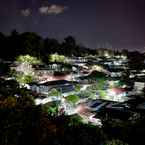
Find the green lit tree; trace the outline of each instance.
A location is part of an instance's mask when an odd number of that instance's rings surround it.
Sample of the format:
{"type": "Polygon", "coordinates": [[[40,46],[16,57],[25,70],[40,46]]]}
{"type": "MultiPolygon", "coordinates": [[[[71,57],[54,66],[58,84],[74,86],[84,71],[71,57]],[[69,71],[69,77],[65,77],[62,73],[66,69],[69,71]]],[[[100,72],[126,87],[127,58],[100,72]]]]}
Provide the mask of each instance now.
{"type": "Polygon", "coordinates": [[[60,55],[56,53],[54,54],[49,55],[49,61],[52,62],[58,62],[65,63],[67,60],[65,56],[64,55],[60,55]]]}
{"type": "Polygon", "coordinates": [[[79,96],[75,95],[70,95],[66,97],[66,99],[69,103],[74,104],[75,104],[80,100],[79,96]]]}
{"type": "Polygon", "coordinates": [[[21,84],[25,84],[33,82],[34,79],[32,74],[24,75],[26,74],[21,73],[17,73],[15,76],[17,81],[21,84]]]}
{"type": "Polygon", "coordinates": [[[85,99],[89,98],[94,99],[96,99],[96,90],[90,89],[91,88],[87,88],[87,89],[79,92],[79,94],[80,98],[85,99]]]}
{"type": "Polygon", "coordinates": [[[59,107],[58,102],[56,103],[57,102],[53,102],[53,104],[45,106],[45,110],[48,114],[50,116],[54,116],[52,117],[57,116],[58,112],[58,105],[59,107]]]}
{"type": "Polygon", "coordinates": [[[19,83],[24,84],[29,83],[36,79],[35,71],[33,67],[31,66],[34,64],[39,64],[42,62],[35,57],[33,57],[29,55],[20,55],[20,56],[16,58],[16,63],[17,61],[18,65],[16,68],[16,72],[14,74],[16,78],[16,79],[19,83]]]}
{"type": "Polygon", "coordinates": [[[61,92],[54,88],[52,89],[48,92],[48,96],[55,96],[60,97],[61,96],[61,92]]]}
{"type": "Polygon", "coordinates": [[[16,60],[18,63],[22,63],[35,64],[40,64],[40,60],[39,60],[35,57],[33,57],[29,55],[21,55],[17,57],[16,60]]]}
{"type": "Polygon", "coordinates": [[[75,87],[75,92],[79,92],[81,90],[81,86],[78,84],[76,84],[75,87]]]}
{"type": "Polygon", "coordinates": [[[96,94],[100,95],[99,96],[99,98],[104,99],[105,99],[107,94],[106,93],[106,88],[105,90],[106,82],[104,79],[100,79],[96,81],[98,82],[96,83],[95,83],[88,87],[87,90],[93,94],[90,96],[90,98],[95,99],[97,97],[96,94]]]}

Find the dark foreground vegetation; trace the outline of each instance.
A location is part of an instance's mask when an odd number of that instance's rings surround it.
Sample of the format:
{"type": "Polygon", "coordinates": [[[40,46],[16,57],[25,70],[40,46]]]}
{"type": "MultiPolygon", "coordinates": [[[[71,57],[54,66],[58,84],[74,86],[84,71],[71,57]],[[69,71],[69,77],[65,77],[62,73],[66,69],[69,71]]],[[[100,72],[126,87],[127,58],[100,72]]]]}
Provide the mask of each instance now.
{"type": "MultiPolygon", "coordinates": [[[[34,97],[32,93],[27,90],[23,88],[19,88],[17,82],[11,80],[5,81],[1,78],[0,85],[0,145],[24,145],[28,144],[41,145],[78,145],[82,144],[83,145],[100,145],[101,143],[105,145],[123,145],[125,144],[136,145],[140,143],[145,144],[144,136],[145,132],[145,114],[139,113],[137,118],[135,117],[128,121],[114,120],[110,117],[102,117],[103,123],[103,127],[101,128],[94,126],[90,124],[83,124],[78,116],[66,116],[62,115],[57,117],[49,115],[48,108],[41,106],[34,106],[34,97]]],[[[112,114],[107,113],[108,116],[112,114]]]]}

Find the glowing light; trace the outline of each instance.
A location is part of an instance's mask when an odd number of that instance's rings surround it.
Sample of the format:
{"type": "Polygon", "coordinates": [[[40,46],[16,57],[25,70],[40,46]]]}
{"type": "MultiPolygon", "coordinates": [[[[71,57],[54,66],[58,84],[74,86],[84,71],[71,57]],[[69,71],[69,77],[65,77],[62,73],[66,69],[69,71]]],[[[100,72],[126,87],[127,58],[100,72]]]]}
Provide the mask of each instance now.
{"type": "Polygon", "coordinates": [[[56,53],[49,56],[49,61],[54,62],[67,62],[68,59],[63,55],[59,55],[56,53]]]}
{"type": "Polygon", "coordinates": [[[122,102],[123,101],[128,98],[126,97],[127,95],[126,91],[124,90],[126,89],[120,88],[111,88],[113,89],[108,89],[107,92],[108,97],[110,100],[122,102]]]}
{"type": "Polygon", "coordinates": [[[93,117],[96,115],[92,115],[89,117],[89,121],[100,127],[102,127],[102,123],[100,119],[93,117]]]}

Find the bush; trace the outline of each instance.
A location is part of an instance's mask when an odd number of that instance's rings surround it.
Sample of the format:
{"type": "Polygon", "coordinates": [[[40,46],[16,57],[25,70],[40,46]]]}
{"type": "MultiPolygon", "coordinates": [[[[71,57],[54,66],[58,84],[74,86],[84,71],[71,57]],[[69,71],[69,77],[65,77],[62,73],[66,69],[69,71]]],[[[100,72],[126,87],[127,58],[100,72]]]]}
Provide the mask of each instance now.
{"type": "Polygon", "coordinates": [[[109,141],[108,141],[104,144],[107,145],[128,145],[128,144],[123,142],[119,140],[114,140],[116,139],[109,141]]]}
{"type": "Polygon", "coordinates": [[[66,97],[66,98],[69,103],[76,104],[79,100],[80,99],[79,96],[74,95],[70,95],[66,97]]]}

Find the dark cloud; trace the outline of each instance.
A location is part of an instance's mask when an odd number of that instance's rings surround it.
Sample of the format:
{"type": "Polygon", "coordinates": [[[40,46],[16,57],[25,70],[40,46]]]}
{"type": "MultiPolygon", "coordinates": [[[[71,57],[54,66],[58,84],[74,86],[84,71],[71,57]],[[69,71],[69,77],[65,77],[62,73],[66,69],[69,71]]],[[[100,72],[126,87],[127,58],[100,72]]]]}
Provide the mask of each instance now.
{"type": "Polygon", "coordinates": [[[31,9],[27,8],[28,9],[22,9],[21,11],[21,15],[27,17],[31,15],[31,9]]]}

